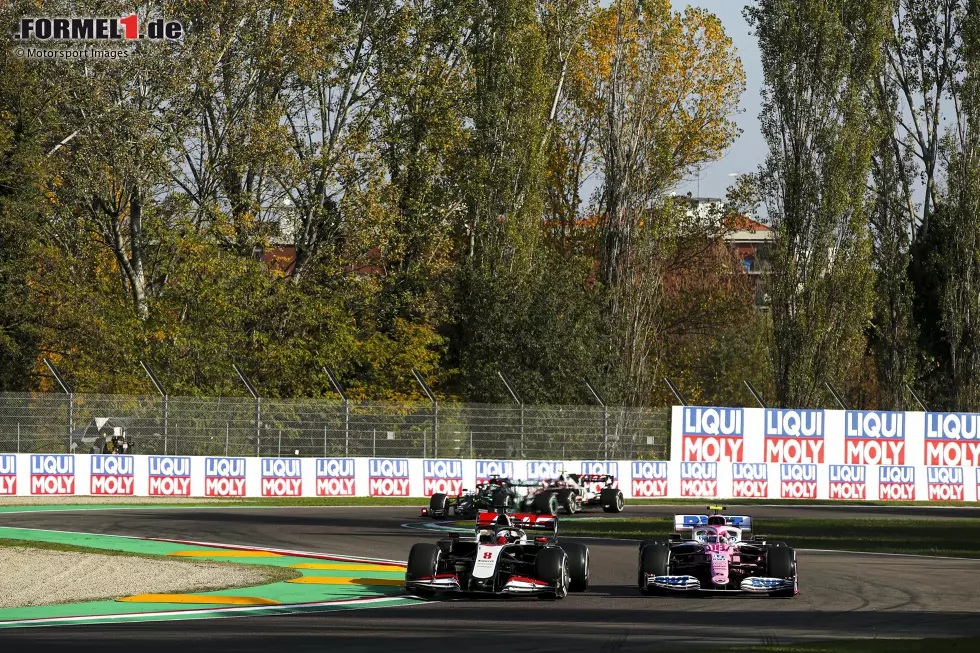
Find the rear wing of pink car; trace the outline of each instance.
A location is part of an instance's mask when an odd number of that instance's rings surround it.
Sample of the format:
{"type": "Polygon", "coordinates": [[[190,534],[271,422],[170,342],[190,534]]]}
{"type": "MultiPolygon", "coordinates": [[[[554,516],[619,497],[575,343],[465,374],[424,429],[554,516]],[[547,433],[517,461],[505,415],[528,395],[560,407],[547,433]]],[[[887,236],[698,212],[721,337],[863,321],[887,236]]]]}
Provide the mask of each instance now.
{"type": "MultiPolygon", "coordinates": [[[[674,515],[674,528],[677,533],[691,532],[696,528],[708,525],[708,515],[674,515]]],[[[752,532],[752,519],[748,516],[725,515],[725,525],[741,529],[744,535],[752,532]]]]}

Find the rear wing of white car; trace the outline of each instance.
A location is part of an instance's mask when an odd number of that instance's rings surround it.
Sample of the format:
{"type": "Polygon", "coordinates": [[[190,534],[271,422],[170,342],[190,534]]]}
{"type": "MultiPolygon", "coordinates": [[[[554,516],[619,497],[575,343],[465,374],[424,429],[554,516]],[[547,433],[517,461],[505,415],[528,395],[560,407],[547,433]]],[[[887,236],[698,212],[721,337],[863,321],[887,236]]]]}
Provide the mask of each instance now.
{"type": "MultiPolygon", "coordinates": [[[[674,528],[676,532],[681,533],[690,532],[699,527],[708,525],[708,515],[674,515],[674,528]]],[[[725,525],[741,529],[744,535],[752,531],[752,519],[748,516],[725,515],[725,525]]]]}

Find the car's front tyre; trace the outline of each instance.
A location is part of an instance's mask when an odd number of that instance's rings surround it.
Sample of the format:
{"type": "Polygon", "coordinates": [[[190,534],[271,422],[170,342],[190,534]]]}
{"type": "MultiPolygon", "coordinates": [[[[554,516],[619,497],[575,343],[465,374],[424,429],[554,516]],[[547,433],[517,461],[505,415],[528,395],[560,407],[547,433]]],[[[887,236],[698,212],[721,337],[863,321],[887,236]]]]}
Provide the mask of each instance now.
{"type": "Polygon", "coordinates": [[[570,583],[568,558],[564,550],[554,546],[550,546],[541,550],[535,558],[535,578],[547,583],[555,588],[553,592],[540,595],[540,598],[554,600],[566,598],[570,583]]]}

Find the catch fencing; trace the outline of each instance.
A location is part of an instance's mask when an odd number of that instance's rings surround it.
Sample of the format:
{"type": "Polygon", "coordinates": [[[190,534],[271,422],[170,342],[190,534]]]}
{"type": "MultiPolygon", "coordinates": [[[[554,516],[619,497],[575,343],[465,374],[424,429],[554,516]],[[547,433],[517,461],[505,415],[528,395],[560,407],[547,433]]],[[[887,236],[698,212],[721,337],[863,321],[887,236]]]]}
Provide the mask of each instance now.
{"type": "Polygon", "coordinates": [[[300,457],[370,457],[610,460],[667,460],[670,455],[670,414],[668,409],[557,405],[347,402],[327,399],[257,399],[237,397],[178,397],[37,393],[0,393],[0,451],[12,453],[88,453],[96,439],[121,428],[133,443],[135,453],[158,455],[300,457]]]}

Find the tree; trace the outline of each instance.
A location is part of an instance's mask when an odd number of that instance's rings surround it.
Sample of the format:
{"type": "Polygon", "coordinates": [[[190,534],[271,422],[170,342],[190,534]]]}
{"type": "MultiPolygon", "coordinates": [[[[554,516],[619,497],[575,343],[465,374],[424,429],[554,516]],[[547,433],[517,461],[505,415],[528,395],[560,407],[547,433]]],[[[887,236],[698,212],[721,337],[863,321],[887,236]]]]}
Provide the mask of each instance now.
{"type": "Polygon", "coordinates": [[[675,255],[678,235],[693,228],[706,237],[713,227],[685,219],[687,212],[667,199],[666,194],[696,166],[718,158],[739,133],[732,119],[745,83],[741,63],[718,18],[705,11],[689,8],[682,14],[671,11],[669,1],[639,2],[620,0],[597,14],[589,33],[585,68],[593,92],[585,108],[598,112],[598,149],[601,157],[602,185],[599,196],[598,278],[609,290],[607,317],[615,334],[608,351],[610,383],[622,401],[631,405],[649,401],[656,360],[653,354],[664,333],[662,289],[666,263],[675,255]]]}
{"type": "Polygon", "coordinates": [[[879,66],[887,14],[881,1],[854,3],[839,0],[763,0],[744,10],[759,39],[765,83],[761,120],[770,155],[759,173],[760,192],[776,234],[771,273],[767,278],[773,326],[771,343],[776,399],[783,406],[820,405],[824,380],[848,386],[857,373],[852,362],[863,358],[864,332],[870,319],[872,278],[868,232],[869,201],[867,187],[874,144],[872,115],[864,108],[879,66]]]}

